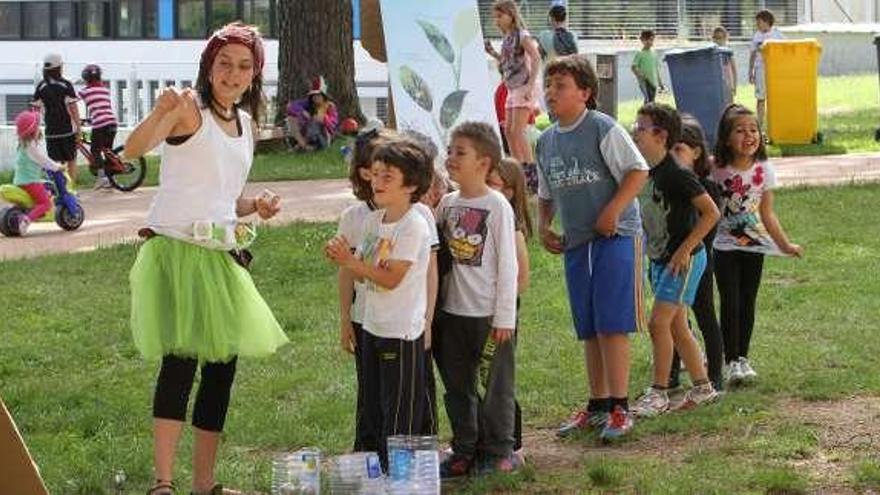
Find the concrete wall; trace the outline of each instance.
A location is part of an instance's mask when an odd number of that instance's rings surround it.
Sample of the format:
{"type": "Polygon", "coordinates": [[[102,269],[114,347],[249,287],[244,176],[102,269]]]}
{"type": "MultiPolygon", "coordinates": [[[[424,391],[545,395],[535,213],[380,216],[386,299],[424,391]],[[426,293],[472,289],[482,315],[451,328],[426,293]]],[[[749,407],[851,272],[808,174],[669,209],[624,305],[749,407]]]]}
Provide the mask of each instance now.
{"type": "Polygon", "coordinates": [[[816,38],[823,47],[820,65],[820,76],[829,76],[877,72],[877,50],[874,44],[874,38],[880,31],[880,23],[867,24],[827,23],[823,24],[806,24],[781,28],[786,37],[790,39],[807,38],[816,38]]]}
{"type": "MultiPolygon", "coordinates": [[[[595,65],[596,54],[616,54],[618,58],[618,101],[624,101],[642,98],[636,78],[630,68],[634,57],[640,48],[633,46],[617,46],[606,44],[589,43],[581,46],[581,52],[586,54],[595,65]]],[[[748,74],[749,46],[745,43],[733,43],[729,48],[733,50],[740,84],[747,84],[748,74]]],[[[695,48],[707,46],[707,43],[685,43],[672,46],[663,45],[656,49],[662,61],[665,53],[674,48],[695,48]]],[[[661,66],[661,72],[664,83],[669,87],[670,79],[667,65],[664,62],[661,66]]]]}
{"type": "Polygon", "coordinates": [[[880,22],[880,1],[876,0],[827,0],[804,0],[802,9],[804,22],[811,23],[835,23],[839,22],[856,23],[873,23],[880,22]]]}
{"type": "MultiPolygon", "coordinates": [[[[880,33],[880,24],[806,24],[781,28],[787,39],[816,38],[823,47],[819,71],[819,76],[835,76],[855,74],[877,73],[878,69],[877,47],[874,43],[874,37],[880,33]]],[[[623,101],[641,98],[635,77],[629,68],[639,47],[604,43],[581,43],[581,51],[588,54],[595,61],[595,53],[615,53],[618,57],[618,101],[623,101]]],[[[744,85],[748,83],[749,43],[733,43],[729,48],[733,50],[737,68],[739,84],[744,85]]],[[[673,46],[662,45],[656,49],[661,55],[672,48],[705,46],[705,44],[686,43],[673,46]]],[[[668,67],[663,63],[662,70],[664,82],[669,84],[668,67]]]]}

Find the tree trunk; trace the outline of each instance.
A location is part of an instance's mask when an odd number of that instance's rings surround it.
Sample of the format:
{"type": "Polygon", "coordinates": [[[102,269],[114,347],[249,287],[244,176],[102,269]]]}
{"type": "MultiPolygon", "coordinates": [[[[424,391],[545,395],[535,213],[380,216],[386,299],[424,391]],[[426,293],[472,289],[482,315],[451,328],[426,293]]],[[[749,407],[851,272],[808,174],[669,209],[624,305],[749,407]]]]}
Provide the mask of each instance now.
{"type": "Polygon", "coordinates": [[[309,80],[323,74],[328,86],[328,96],[336,103],[340,118],[355,117],[360,123],[365,121],[360,106],[354,79],[353,26],[353,13],[351,0],[279,0],[277,9],[279,29],[279,52],[278,59],[279,83],[277,95],[276,122],[282,122],[286,113],[286,105],[290,100],[303,97],[309,89],[309,80]]]}

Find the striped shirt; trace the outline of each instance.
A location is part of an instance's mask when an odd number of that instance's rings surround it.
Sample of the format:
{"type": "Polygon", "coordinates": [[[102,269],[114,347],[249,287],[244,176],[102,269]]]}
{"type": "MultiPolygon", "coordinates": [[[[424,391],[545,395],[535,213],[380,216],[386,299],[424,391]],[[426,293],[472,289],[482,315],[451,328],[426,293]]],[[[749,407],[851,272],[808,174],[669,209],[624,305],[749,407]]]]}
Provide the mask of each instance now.
{"type": "Polygon", "coordinates": [[[103,128],[112,125],[117,125],[117,119],[112,109],[109,89],[102,85],[90,85],[79,91],[80,97],[85,103],[91,123],[93,129],[103,128]]]}

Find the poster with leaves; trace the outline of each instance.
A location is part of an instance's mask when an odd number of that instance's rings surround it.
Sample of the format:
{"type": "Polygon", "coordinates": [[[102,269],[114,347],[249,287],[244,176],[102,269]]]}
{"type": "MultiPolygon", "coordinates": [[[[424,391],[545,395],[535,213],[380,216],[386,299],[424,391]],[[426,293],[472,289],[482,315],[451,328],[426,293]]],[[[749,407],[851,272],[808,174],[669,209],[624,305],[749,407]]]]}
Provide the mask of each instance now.
{"type": "Polygon", "coordinates": [[[402,130],[414,130],[429,136],[437,145],[439,150],[445,151],[451,130],[458,124],[465,121],[483,121],[497,127],[489,75],[490,65],[483,48],[483,41],[476,0],[380,0],[388,61],[388,69],[398,127],[402,130]]]}

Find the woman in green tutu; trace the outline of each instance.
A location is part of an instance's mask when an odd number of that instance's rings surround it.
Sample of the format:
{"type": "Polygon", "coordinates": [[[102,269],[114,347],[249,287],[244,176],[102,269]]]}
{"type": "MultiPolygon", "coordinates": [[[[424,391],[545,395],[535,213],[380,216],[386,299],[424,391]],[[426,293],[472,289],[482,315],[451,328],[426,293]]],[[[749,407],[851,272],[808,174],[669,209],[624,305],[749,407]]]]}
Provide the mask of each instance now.
{"type": "Polygon", "coordinates": [[[257,197],[243,197],[243,190],[252,162],[257,124],[263,110],[262,77],[264,54],[260,35],[254,27],[235,22],[214,33],[202,54],[195,90],[164,89],[150,115],[138,125],[125,144],[125,155],[132,159],[162,144],[159,188],[148,214],[148,226],[140,232],[146,238],[130,274],[132,294],[131,323],[135,345],[146,359],[162,360],[153,401],[155,482],[148,495],[166,495],[176,493],[172,482],[175,450],[185,419],[188,401],[197,368],[202,370],[192,418],[194,440],[192,494],[238,494],[215,483],[214,473],[216,454],[226,415],[238,356],[267,356],[289,341],[245,270],[250,255],[244,250],[253,239],[254,231],[237,219],[256,213],[268,220],[280,210],[280,198],[267,192],[257,197]]]}

